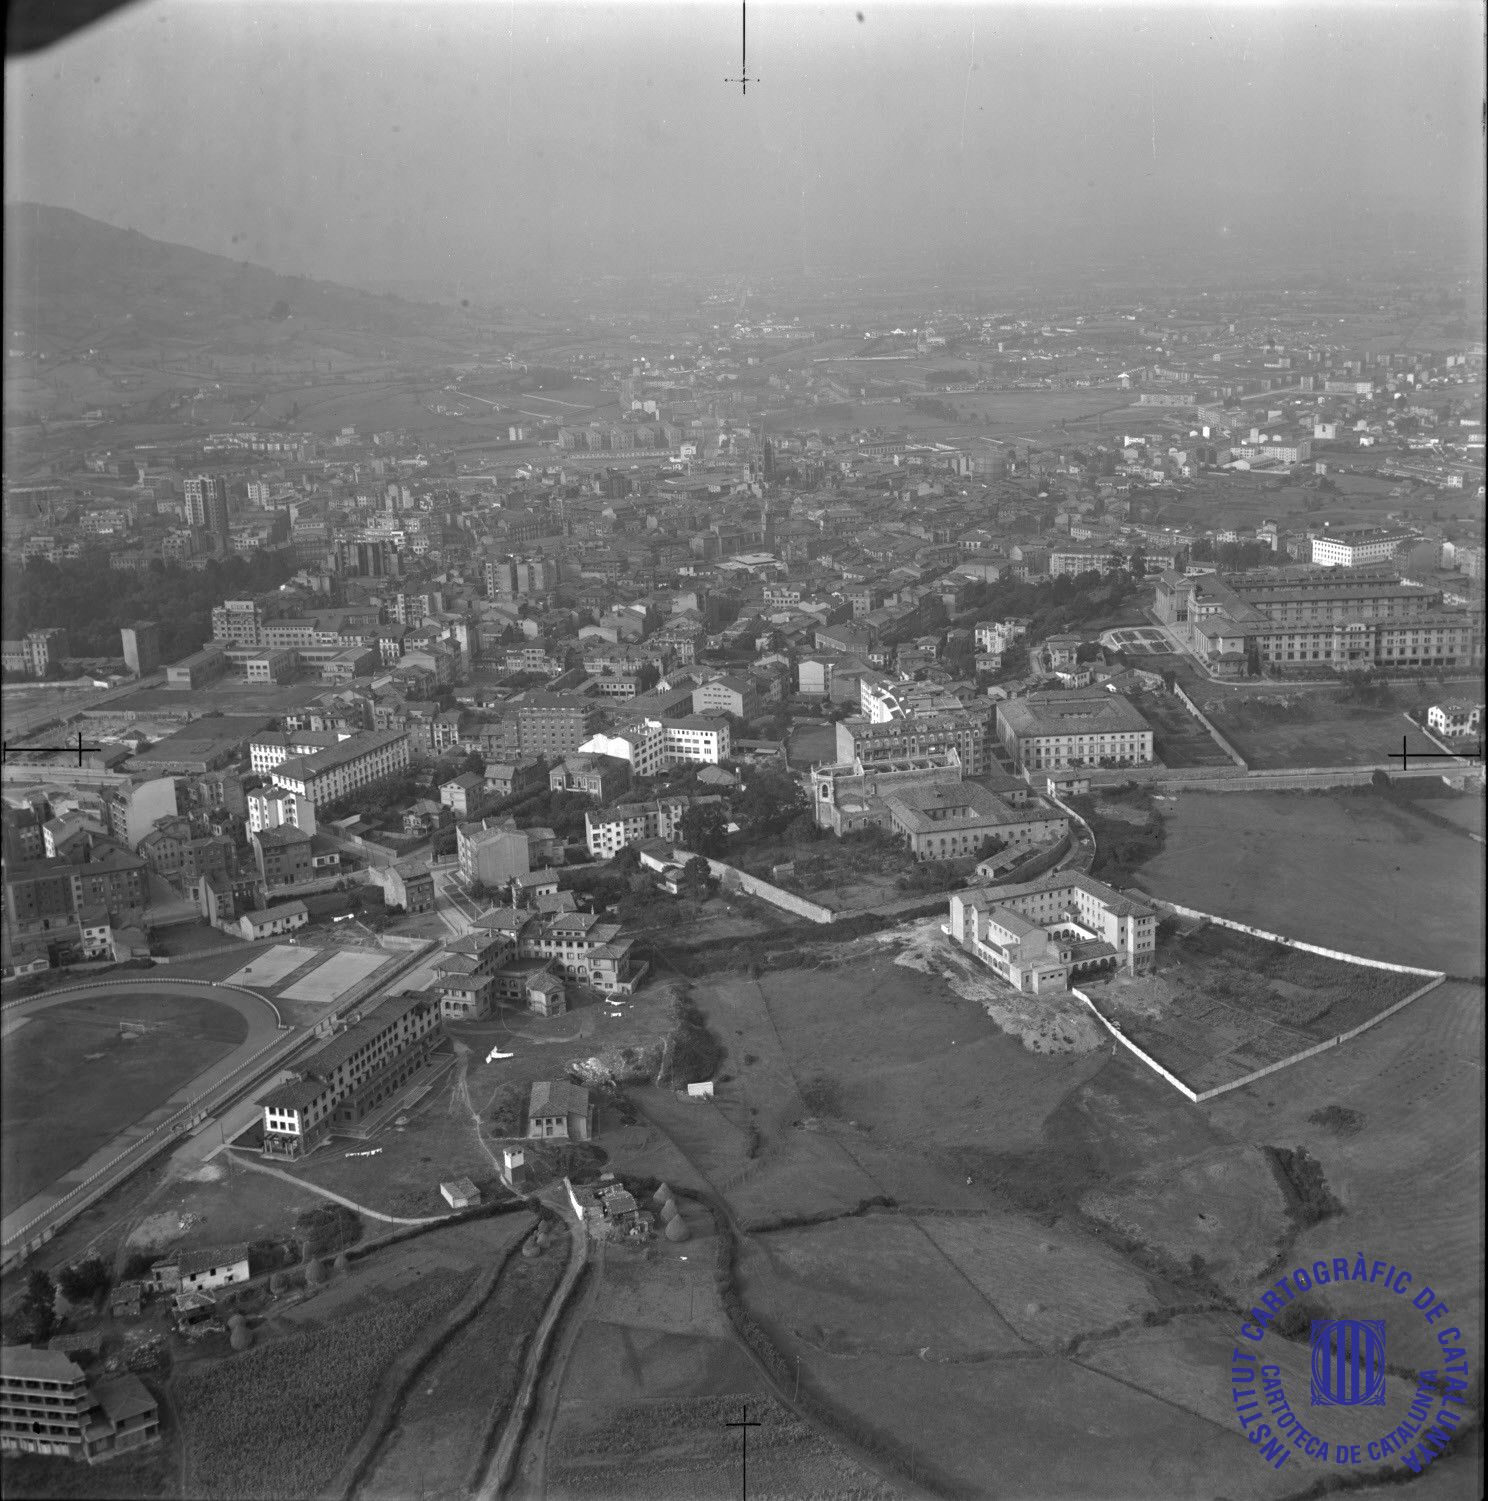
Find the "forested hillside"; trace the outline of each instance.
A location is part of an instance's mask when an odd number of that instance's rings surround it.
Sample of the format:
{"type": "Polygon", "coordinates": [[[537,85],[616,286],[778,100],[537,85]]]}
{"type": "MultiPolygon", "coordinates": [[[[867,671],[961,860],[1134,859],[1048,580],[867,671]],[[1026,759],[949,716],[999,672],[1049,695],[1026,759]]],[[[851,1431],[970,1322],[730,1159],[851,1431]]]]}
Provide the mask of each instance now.
{"type": "Polygon", "coordinates": [[[62,625],[69,631],[71,656],[108,657],[121,655],[119,628],[145,618],[159,622],[163,658],[170,662],[200,647],[211,636],[211,610],[226,597],[240,597],[277,587],[291,576],[295,566],[289,553],[264,553],[209,562],[200,570],[156,563],[146,572],[112,570],[107,552],[101,550],[82,559],[55,564],[35,558],[24,567],[6,563],[3,575],[3,635],[7,640],[22,637],[30,630],[62,625]]]}

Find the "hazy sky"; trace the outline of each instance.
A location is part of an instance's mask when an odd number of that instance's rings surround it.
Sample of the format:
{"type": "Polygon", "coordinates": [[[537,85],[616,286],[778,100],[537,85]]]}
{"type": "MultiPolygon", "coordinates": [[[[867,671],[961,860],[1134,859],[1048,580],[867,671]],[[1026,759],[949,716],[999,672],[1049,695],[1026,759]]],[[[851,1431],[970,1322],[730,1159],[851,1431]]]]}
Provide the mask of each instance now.
{"type": "Polygon", "coordinates": [[[971,267],[1009,252],[1100,260],[1231,245],[1323,263],[1334,247],[1468,243],[1482,219],[1483,7],[1478,0],[1184,5],[1084,4],[749,4],[749,96],[723,81],[739,71],[738,3],[573,5],[527,0],[289,0],[146,0],[45,53],[6,64],[6,197],[58,204],[152,235],[288,270],[353,282],[428,277],[486,288],[511,269],[603,272],[749,266],[870,266],[900,255],[971,267]]]}

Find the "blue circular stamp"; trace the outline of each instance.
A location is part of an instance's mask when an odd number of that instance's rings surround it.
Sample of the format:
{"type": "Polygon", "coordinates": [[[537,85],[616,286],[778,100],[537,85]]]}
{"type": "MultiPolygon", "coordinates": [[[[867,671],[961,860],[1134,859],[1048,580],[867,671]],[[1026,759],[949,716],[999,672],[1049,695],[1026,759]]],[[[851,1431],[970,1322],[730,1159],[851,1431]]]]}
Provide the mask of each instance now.
{"type": "Polygon", "coordinates": [[[1418,1475],[1443,1452],[1468,1419],[1467,1398],[1470,1371],[1464,1331],[1452,1322],[1449,1307],[1430,1285],[1420,1282],[1409,1269],[1359,1253],[1301,1265],[1272,1283],[1245,1316],[1231,1359],[1231,1397],[1239,1423],[1259,1456],[1279,1471],[1296,1457],[1341,1467],[1398,1465],[1418,1475]],[[1313,1294],[1321,1289],[1335,1290],[1367,1317],[1310,1317],[1313,1294]],[[1363,1438],[1356,1417],[1340,1437],[1338,1409],[1378,1409],[1374,1433],[1363,1438]],[[1310,1355],[1304,1370],[1298,1346],[1305,1341],[1310,1355]],[[1399,1364],[1390,1365],[1391,1340],[1396,1342],[1399,1364]],[[1387,1377],[1393,1372],[1402,1381],[1392,1393],[1387,1377]]]}

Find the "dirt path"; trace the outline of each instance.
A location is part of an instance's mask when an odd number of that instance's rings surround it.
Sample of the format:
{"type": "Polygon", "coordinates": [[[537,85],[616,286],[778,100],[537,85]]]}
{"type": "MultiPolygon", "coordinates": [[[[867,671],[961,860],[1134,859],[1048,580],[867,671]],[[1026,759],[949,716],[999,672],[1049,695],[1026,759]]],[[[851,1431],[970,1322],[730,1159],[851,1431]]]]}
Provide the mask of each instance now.
{"type": "Polygon", "coordinates": [[[364,1216],[391,1224],[408,1225],[434,1224],[448,1217],[440,1216],[408,1218],[395,1216],[371,1209],[334,1192],[265,1164],[252,1161],[237,1149],[228,1148],[228,1155],[237,1166],[278,1178],[297,1187],[352,1209],[364,1216]]]}
{"type": "Polygon", "coordinates": [[[476,1501],[497,1501],[507,1490],[528,1415],[535,1397],[537,1384],[552,1335],[587,1260],[588,1237],[583,1224],[575,1219],[565,1197],[561,1209],[571,1237],[569,1262],[534,1334],[528,1350],[521,1384],[513,1400],[506,1423],[476,1497],[476,1501]]]}
{"type": "Polygon", "coordinates": [[[567,1310],[561,1321],[558,1342],[537,1395],[536,1408],[521,1444],[518,1460],[507,1488],[507,1495],[517,1501],[542,1501],[546,1491],[546,1463],[554,1429],[561,1407],[561,1395],[568,1364],[579,1336],[592,1313],[603,1285],[605,1261],[605,1242],[596,1242],[592,1275],[581,1299],[567,1310]]]}

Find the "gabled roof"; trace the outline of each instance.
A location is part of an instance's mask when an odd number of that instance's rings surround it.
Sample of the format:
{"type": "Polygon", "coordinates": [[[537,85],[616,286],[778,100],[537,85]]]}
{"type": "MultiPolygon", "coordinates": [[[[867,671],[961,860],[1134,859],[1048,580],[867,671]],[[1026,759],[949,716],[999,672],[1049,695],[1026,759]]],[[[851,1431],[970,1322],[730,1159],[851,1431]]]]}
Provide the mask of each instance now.
{"type": "Polygon", "coordinates": [[[180,1251],[174,1259],[181,1276],[186,1276],[233,1266],[249,1258],[249,1244],[245,1242],[180,1251]]]}
{"type": "Polygon", "coordinates": [[[537,1081],[532,1085],[529,1102],[529,1116],[587,1115],[589,1103],[588,1089],[565,1081],[537,1081]]]}

